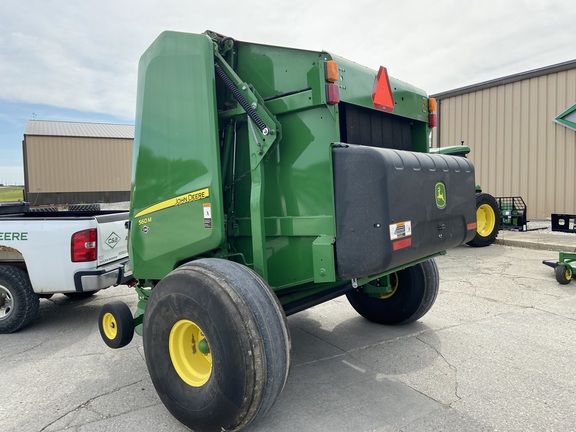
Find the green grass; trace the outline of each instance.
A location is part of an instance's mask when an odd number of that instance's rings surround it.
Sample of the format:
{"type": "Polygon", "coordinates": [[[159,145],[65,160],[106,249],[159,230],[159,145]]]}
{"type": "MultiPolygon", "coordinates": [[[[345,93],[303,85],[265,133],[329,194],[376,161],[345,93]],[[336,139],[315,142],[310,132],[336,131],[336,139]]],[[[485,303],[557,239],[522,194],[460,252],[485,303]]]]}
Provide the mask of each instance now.
{"type": "Polygon", "coordinates": [[[0,202],[5,202],[23,200],[23,187],[0,187],[0,202]]]}

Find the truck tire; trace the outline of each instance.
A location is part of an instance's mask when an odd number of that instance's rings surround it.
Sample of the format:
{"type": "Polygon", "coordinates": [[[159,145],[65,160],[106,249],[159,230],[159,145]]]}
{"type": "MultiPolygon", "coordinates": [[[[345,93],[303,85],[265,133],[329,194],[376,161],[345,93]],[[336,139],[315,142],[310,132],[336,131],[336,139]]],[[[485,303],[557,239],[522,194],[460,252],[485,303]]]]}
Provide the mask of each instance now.
{"type": "Polygon", "coordinates": [[[558,264],[555,268],[555,276],[558,283],[565,285],[565,284],[569,284],[573,276],[573,272],[571,266],[561,263],[562,264],[558,264]]]}
{"type": "Polygon", "coordinates": [[[433,259],[428,260],[392,274],[391,281],[393,290],[391,294],[378,298],[371,296],[363,291],[363,286],[348,293],[347,298],[354,309],[362,316],[370,321],[381,324],[406,324],[416,321],[427,313],[435,302],[439,288],[439,275],[437,265],[433,259]]]}
{"type": "Polygon", "coordinates": [[[485,193],[480,193],[476,195],[477,232],[474,238],[470,241],[467,244],[473,247],[485,247],[494,243],[498,235],[500,224],[500,212],[498,204],[494,197],[485,193]]]}
{"type": "Polygon", "coordinates": [[[181,266],[162,279],[152,291],[144,316],[143,339],[146,362],[152,381],[163,403],[176,419],[197,432],[239,430],[261,417],[270,409],[282,391],[287,378],[290,362],[290,339],[283,310],[276,296],[262,279],[250,269],[234,262],[218,259],[201,259],[181,266]]]}
{"type": "Polygon", "coordinates": [[[37,314],[39,303],[39,297],[34,293],[28,276],[26,272],[16,267],[2,265],[0,268],[0,333],[12,333],[22,328],[30,323],[37,314]]]}
{"type": "Polygon", "coordinates": [[[106,304],[101,308],[98,319],[98,326],[101,337],[108,347],[115,349],[124,347],[130,343],[134,334],[134,323],[132,314],[128,306],[123,301],[113,301],[106,304]]]}

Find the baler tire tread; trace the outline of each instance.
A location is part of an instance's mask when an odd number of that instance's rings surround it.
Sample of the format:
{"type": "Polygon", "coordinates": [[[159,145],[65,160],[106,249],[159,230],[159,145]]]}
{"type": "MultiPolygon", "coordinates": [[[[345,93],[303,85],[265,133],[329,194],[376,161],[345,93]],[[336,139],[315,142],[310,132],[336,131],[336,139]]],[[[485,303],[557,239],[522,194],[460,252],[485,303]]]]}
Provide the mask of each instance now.
{"type": "MultiPolygon", "coordinates": [[[[257,274],[245,266],[227,260],[208,258],[187,263],[174,270],[157,284],[152,291],[144,316],[143,328],[144,348],[147,366],[154,385],[166,408],[182,423],[196,431],[240,430],[267,412],[278,398],[286,382],[290,363],[290,340],[284,313],[276,296],[257,274]],[[208,378],[195,386],[187,383],[177,370],[168,348],[171,331],[183,320],[192,323],[201,330],[210,348],[211,366],[208,378]]],[[[187,369],[180,367],[185,375],[187,369]]]]}

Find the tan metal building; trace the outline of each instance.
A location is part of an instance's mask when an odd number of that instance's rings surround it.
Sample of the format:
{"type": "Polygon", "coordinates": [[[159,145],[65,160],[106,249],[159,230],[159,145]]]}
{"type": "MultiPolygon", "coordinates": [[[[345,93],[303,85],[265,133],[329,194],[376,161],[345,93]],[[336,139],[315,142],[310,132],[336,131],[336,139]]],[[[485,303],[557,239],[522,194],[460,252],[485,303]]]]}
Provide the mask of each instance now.
{"type": "Polygon", "coordinates": [[[521,196],[526,203],[528,219],[549,219],[552,213],[576,214],[576,60],[567,62],[433,95],[438,101],[438,128],[433,132],[432,147],[443,147],[464,144],[472,148],[469,156],[476,168],[476,181],[484,191],[498,197],[521,196]]]}
{"type": "Polygon", "coordinates": [[[48,204],[95,203],[129,201],[130,193],[132,153],[134,135],[134,126],[125,124],[109,124],[31,120],[25,126],[23,145],[23,151],[25,186],[25,199],[33,205],[48,204]]]}

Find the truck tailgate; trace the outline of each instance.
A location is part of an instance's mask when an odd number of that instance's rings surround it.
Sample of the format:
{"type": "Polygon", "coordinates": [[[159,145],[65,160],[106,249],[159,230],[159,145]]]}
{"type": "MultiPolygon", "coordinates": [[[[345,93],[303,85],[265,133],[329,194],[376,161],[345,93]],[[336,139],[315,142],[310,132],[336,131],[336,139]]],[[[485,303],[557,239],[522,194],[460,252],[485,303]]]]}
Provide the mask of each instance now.
{"type": "Polygon", "coordinates": [[[128,252],[127,247],[128,243],[128,228],[126,225],[128,218],[128,212],[119,213],[96,216],[98,233],[98,250],[97,265],[101,266],[111,262],[128,256],[128,252]]]}

